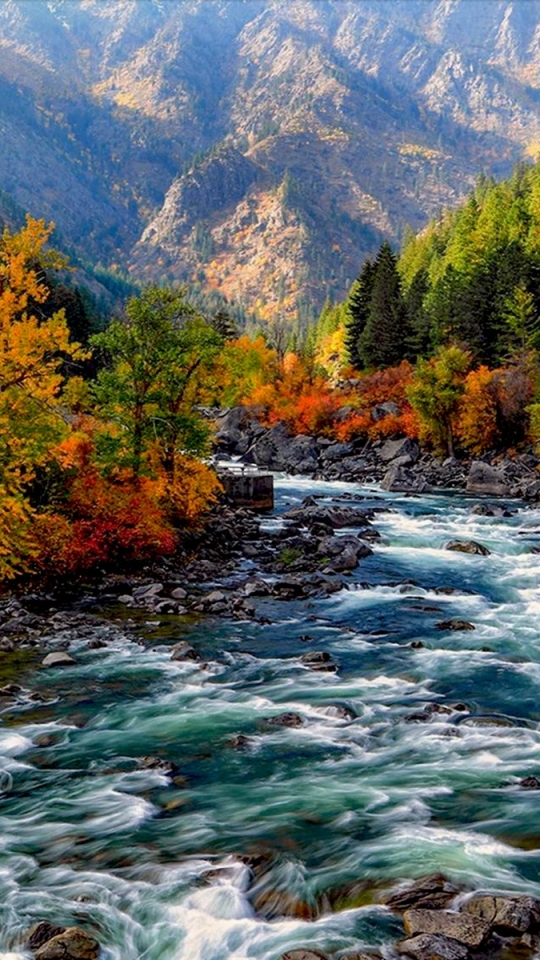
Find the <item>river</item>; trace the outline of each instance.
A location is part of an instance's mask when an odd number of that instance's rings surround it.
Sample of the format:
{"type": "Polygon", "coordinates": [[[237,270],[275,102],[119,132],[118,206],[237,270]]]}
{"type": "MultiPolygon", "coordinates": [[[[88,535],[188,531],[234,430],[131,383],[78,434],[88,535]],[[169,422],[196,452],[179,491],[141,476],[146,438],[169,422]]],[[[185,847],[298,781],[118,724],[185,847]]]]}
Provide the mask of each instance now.
{"type": "MultiPolygon", "coordinates": [[[[382,536],[349,580],[351,586],[327,599],[302,602],[259,601],[259,611],[271,624],[204,619],[179,626],[172,621],[146,646],[119,639],[106,648],[77,653],[77,665],[53,671],[21,667],[20,680],[47,699],[4,709],[0,729],[1,774],[0,841],[0,959],[19,960],[21,931],[37,920],[86,925],[103,945],[103,960],[277,960],[286,949],[309,945],[333,955],[395,942],[402,932],[401,922],[376,903],[378,890],[394,881],[437,871],[472,886],[540,894],[539,793],[519,787],[518,779],[540,773],[540,563],[531,548],[540,541],[539,513],[514,502],[512,517],[485,517],[470,513],[474,502],[457,494],[409,498],[377,493],[376,505],[391,507],[374,521],[382,536]],[[170,642],[186,636],[209,663],[207,667],[170,661],[170,642]],[[299,655],[313,649],[328,650],[340,665],[337,673],[315,673],[300,663],[299,655]],[[445,552],[445,542],[455,537],[477,539],[491,550],[487,557],[445,552]],[[135,758],[152,754],[175,762],[180,774],[174,780],[160,770],[140,769],[135,758]],[[284,711],[299,713],[305,723],[295,728],[268,726],[266,719],[284,711]],[[470,621],[476,629],[456,632],[435,625],[452,617],[470,621]],[[244,749],[233,749],[227,742],[238,733],[250,738],[244,749]],[[255,881],[239,856],[256,858],[255,881]],[[285,902],[296,904],[287,918],[273,916],[285,902]]],[[[313,492],[328,499],[365,491],[359,486],[285,478],[278,480],[275,526],[282,511],[313,492]]]]}

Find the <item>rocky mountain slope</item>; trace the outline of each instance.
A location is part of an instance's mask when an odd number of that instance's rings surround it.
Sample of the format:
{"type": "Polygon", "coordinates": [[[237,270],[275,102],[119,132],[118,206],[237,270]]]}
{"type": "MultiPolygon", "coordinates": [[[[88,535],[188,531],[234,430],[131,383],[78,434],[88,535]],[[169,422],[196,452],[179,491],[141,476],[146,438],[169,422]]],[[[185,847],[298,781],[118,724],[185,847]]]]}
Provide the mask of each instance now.
{"type": "Polygon", "coordinates": [[[457,202],[480,171],[505,175],[515,161],[540,151],[540,2],[534,0],[226,0],[6,0],[0,6],[0,188],[23,208],[55,220],[67,241],[98,262],[128,267],[145,278],[186,279],[258,307],[262,317],[306,312],[308,303],[319,304],[328,291],[342,296],[364,258],[385,236],[397,243],[407,224],[417,229],[444,204],[457,202]]]}

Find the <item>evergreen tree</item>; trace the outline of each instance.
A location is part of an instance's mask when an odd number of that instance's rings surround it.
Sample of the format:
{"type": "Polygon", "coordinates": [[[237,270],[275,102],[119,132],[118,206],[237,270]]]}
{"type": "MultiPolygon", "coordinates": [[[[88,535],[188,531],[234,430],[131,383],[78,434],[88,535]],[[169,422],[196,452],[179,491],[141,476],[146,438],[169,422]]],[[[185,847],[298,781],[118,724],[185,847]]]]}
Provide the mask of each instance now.
{"type": "Polygon", "coordinates": [[[407,346],[407,358],[414,361],[419,357],[424,357],[430,354],[432,346],[432,332],[429,315],[424,307],[424,299],[429,289],[429,278],[426,269],[420,269],[415,275],[405,295],[405,307],[409,332],[407,346]]]}
{"type": "Polygon", "coordinates": [[[361,339],[368,321],[372,290],[375,273],[375,263],[368,258],[364,263],[357,279],[352,285],[346,305],[347,320],[346,327],[345,345],[348,358],[353,367],[359,369],[362,365],[362,358],[360,354],[361,339]]]}
{"type": "Polygon", "coordinates": [[[401,286],[401,282],[397,267],[397,259],[386,240],[381,246],[373,266],[373,276],[366,324],[360,338],[358,352],[363,366],[380,368],[397,364],[404,359],[407,351],[408,328],[406,311],[401,286]]]}

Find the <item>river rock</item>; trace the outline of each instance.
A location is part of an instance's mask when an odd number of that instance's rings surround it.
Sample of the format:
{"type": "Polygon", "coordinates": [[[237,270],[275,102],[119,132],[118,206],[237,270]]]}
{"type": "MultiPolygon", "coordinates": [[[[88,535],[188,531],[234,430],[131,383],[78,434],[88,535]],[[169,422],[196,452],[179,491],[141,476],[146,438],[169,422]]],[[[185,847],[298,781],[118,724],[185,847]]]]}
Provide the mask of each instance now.
{"type": "Polygon", "coordinates": [[[293,712],[287,712],[268,718],[267,722],[272,725],[291,727],[298,727],[303,725],[303,720],[299,715],[293,712]]]}
{"type": "Polygon", "coordinates": [[[333,671],[337,670],[337,665],[331,656],[327,651],[311,651],[302,655],[300,659],[302,663],[314,671],[333,671]]]}
{"type": "Polygon", "coordinates": [[[405,887],[385,897],[383,901],[390,910],[402,912],[413,907],[420,907],[430,909],[435,909],[447,906],[461,890],[441,874],[434,873],[422,877],[405,887]]]}
{"type": "Polygon", "coordinates": [[[510,495],[510,487],[507,483],[503,472],[482,461],[473,461],[470,467],[466,485],[466,491],[471,493],[505,497],[510,495]]]}
{"type": "Polygon", "coordinates": [[[153,583],[140,586],[133,589],[132,594],[133,598],[138,602],[144,601],[145,602],[155,598],[162,592],[164,588],[162,583],[155,582],[153,583]]]}
{"type": "Polygon", "coordinates": [[[453,939],[440,935],[423,934],[401,941],[398,945],[400,952],[418,960],[467,960],[469,952],[466,946],[453,939]]]}
{"type": "Polygon", "coordinates": [[[328,462],[340,461],[349,456],[353,453],[354,447],[352,443],[332,443],[322,451],[321,458],[324,464],[328,462]]]}
{"type": "Polygon", "coordinates": [[[177,643],[172,647],[171,654],[171,660],[178,661],[201,661],[201,656],[185,639],[177,643]]]}
{"type": "Polygon", "coordinates": [[[404,913],[404,922],[405,932],[412,937],[418,934],[441,934],[470,947],[479,947],[485,940],[491,931],[491,925],[487,921],[469,914],[460,914],[445,910],[436,910],[420,908],[411,908],[404,913]]]}
{"type": "Polygon", "coordinates": [[[518,784],[522,789],[533,790],[540,790],[540,779],[533,775],[521,779],[518,784]]]}
{"type": "Polygon", "coordinates": [[[369,525],[369,519],[363,511],[353,507],[333,505],[324,506],[319,504],[312,498],[306,498],[300,506],[292,509],[284,514],[284,519],[289,519],[310,527],[314,524],[321,524],[334,529],[349,527],[365,526],[369,525]]]}
{"type": "Polygon", "coordinates": [[[83,929],[76,927],[71,927],[50,939],[34,953],[36,960],[97,960],[100,949],[99,945],[95,939],[83,929]]]}
{"type": "Polygon", "coordinates": [[[358,564],[359,558],[370,556],[373,552],[369,546],[355,536],[331,536],[322,538],[317,548],[318,556],[328,558],[327,566],[331,567],[336,573],[354,569],[358,564]]]}
{"type": "Polygon", "coordinates": [[[54,925],[47,921],[42,921],[33,925],[26,933],[25,946],[28,950],[34,952],[51,939],[65,932],[66,928],[61,926],[54,925]]]}
{"type": "Polygon", "coordinates": [[[435,626],[440,630],[459,631],[473,631],[476,629],[474,625],[467,621],[456,618],[452,618],[448,620],[437,622],[435,626]]]}
{"type": "Polygon", "coordinates": [[[526,896],[495,896],[479,894],[474,896],[464,904],[463,910],[470,914],[487,922],[491,927],[499,932],[508,933],[508,932],[525,933],[537,928],[540,923],[540,901],[534,898],[526,896]]]}
{"type": "Polygon", "coordinates": [[[55,667],[72,665],[76,663],[75,659],[65,652],[49,653],[42,661],[42,666],[47,667],[55,667]]]}
{"type": "Polygon", "coordinates": [[[300,948],[289,951],[281,956],[280,960],[328,960],[327,955],[315,950],[307,948],[300,948]]]}
{"type": "Polygon", "coordinates": [[[396,463],[391,465],[381,482],[382,489],[392,492],[396,492],[421,493],[428,492],[431,488],[423,476],[416,473],[403,464],[396,463]]]}
{"type": "Polygon", "coordinates": [[[464,553],[471,555],[489,556],[491,552],[487,547],[473,540],[464,541],[458,540],[451,540],[445,546],[445,550],[464,553]]]}

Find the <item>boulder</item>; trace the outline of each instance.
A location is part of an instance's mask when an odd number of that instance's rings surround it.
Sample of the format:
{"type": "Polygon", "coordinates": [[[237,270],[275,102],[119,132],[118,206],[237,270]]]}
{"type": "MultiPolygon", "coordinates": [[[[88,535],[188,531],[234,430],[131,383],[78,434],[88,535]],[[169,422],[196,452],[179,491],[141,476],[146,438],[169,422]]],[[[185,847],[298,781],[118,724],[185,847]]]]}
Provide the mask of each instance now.
{"type": "Polygon", "coordinates": [[[481,894],[474,896],[464,904],[463,910],[468,913],[487,922],[494,929],[498,932],[507,933],[526,933],[538,927],[540,923],[540,901],[532,897],[524,896],[494,896],[481,894]]]}
{"type": "Polygon", "coordinates": [[[418,459],[420,455],[420,450],[418,444],[413,440],[409,438],[402,438],[395,440],[387,440],[383,445],[378,452],[379,457],[385,463],[390,462],[399,458],[406,458],[409,465],[415,463],[418,459]]]}
{"type": "Polygon", "coordinates": [[[441,934],[469,947],[479,947],[486,939],[491,931],[491,924],[485,920],[467,913],[460,914],[446,910],[437,910],[421,908],[411,908],[405,912],[404,917],[405,932],[410,936],[414,937],[418,934],[441,934]]]}
{"type": "Polygon", "coordinates": [[[353,444],[349,443],[332,443],[324,449],[321,455],[323,462],[341,461],[345,458],[350,457],[354,450],[353,444]]]}
{"type": "Polygon", "coordinates": [[[316,442],[313,437],[305,435],[298,435],[289,441],[283,449],[283,457],[285,469],[293,473],[297,473],[312,474],[316,472],[318,465],[318,450],[316,442]]]}
{"type": "Polygon", "coordinates": [[[268,430],[255,441],[251,448],[249,455],[250,459],[258,465],[264,467],[280,470],[285,470],[286,453],[290,438],[289,432],[285,424],[279,422],[276,426],[268,430]]]}
{"type": "Polygon", "coordinates": [[[373,552],[366,543],[354,536],[331,536],[322,538],[317,548],[317,556],[328,558],[328,564],[334,571],[339,572],[354,569],[358,564],[359,558],[370,556],[373,552]]]}
{"type": "Polygon", "coordinates": [[[171,659],[175,661],[200,661],[201,658],[197,651],[186,640],[182,640],[173,646],[171,652],[171,659]]]}
{"type": "Polygon", "coordinates": [[[458,631],[474,631],[476,628],[470,622],[455,618],[449,619],[449,620],[437,622],[436,627],[441,630],[458,631]]]}
{"type": "Polygon", "coordinates": [[[511,492],[510,486],[506,482],[504,472],[491,466],[481,461],[473,461],[470,467],[466,485],[466,491],[470,493],[481,494],[492,496],[510,496],[511,492]]]}
{"type": "Polygon", "coordinates": [[[441,935],[423,934],[401,941],[398,945],[400,952],[417,960],[467,960],[469,953],[467,947],[457,941],[441,935]]]}
{"type": "Polygon", "coordinates": [[[333,671],[337,670],[337,665],[331,656],[327,651],[311,651],[301,656],[301,662],[312,670],[317,671],[333,671]]]}
{"type": "Polygon", "coordinates": [[[402,912],[412,907],[421,907],[429,909],[437,909],[448,905],[461,890],[442,874],[434,873],[422,877],[384,898],[384,902],[390,910],[402,912]]]}
{"type": "Polygon", "coordinates": [[[401,411],[398,405],[391,401],[387,401],[372,407],[370,414],[371,418],[374,422],[378,422],[388,416],[400,416],[401,411]]]}
{"type": "Polygon", "coordinates": [[[299,715],[293,712],[287,712],[272,717],[267,720],[268,723],[273,725],[291,727],[298,727],[303,725],[303,720],[299,715]]]}
{"type": "Polygon", "coordinates": [[[422,493],[429,492],[430,486],[423,476],[417,474],[401,463],[396,463],[391,465],[381,482],[382,489],[392,492],[422,493]]]}
{"type": "Polygon", "coordinates": [[[34,952],[51,939],[65,932],[66,928],[61,926],[54,925],[47,921],[42,921],[33,925],[26,933],[24,946],[29,950],[34,952]]]}
{"type": "Polygon", "coordinates": [[[540,779],[533,775],[524,778],[519,782],[519,786],[524,789],[531,790],[540,790],[540,779]]]}
{"type": "Polygon", "coordinates": [[[49,667],[69,666],[76,663],[75,659],[65,652],[49,653],[42,661],[42,666],[49,667]]]}
{"type": "Polygon", "coordinates": [[[162,583],[153,583],[137,587],[132,592],[133,597],[137,602],[146,601],[155,598],[162,592],[164,588],[162,583]]]}
{"type": "Polygon", "coordinates": [[[50,939],[34,953],[36,960],[97,960],[100,950],[99,945],[95,939],[83,929],[76,927],[71,927],[50,939]]]}
{"type": "Polygon", "coordinates": [[[188,595],[187,591],[181,587],[177,587],[171,591],[171,596],[174,600],[181,601],[187,599],[188,595]]]}
{"type": "Polygon", "coordinates": [[[321,952],[307,948],[302,948],[296,949],[287,952],[281,956],[280,960],[328,960],[327,955],[321,953],[321,952]]]}
{"type": "Polygon", "coordinates": [[[327,506],[319,505],[316,501],[310,502],[304,501],[300,506],[292,509],[284,515],[284,519],[292,520],[305,525],[322,524],[335,529],[349,527],[366,526],[370,522],[362,510],[346,506],[327,506]]]}
{"type": "Polygon", "coordinates": [[[464,553],[471,555],[489,556],[491,552],[487,547],[475,541],[469,540],[470,541],[452,540],[445,545],[445,550],[464,553]]]}

